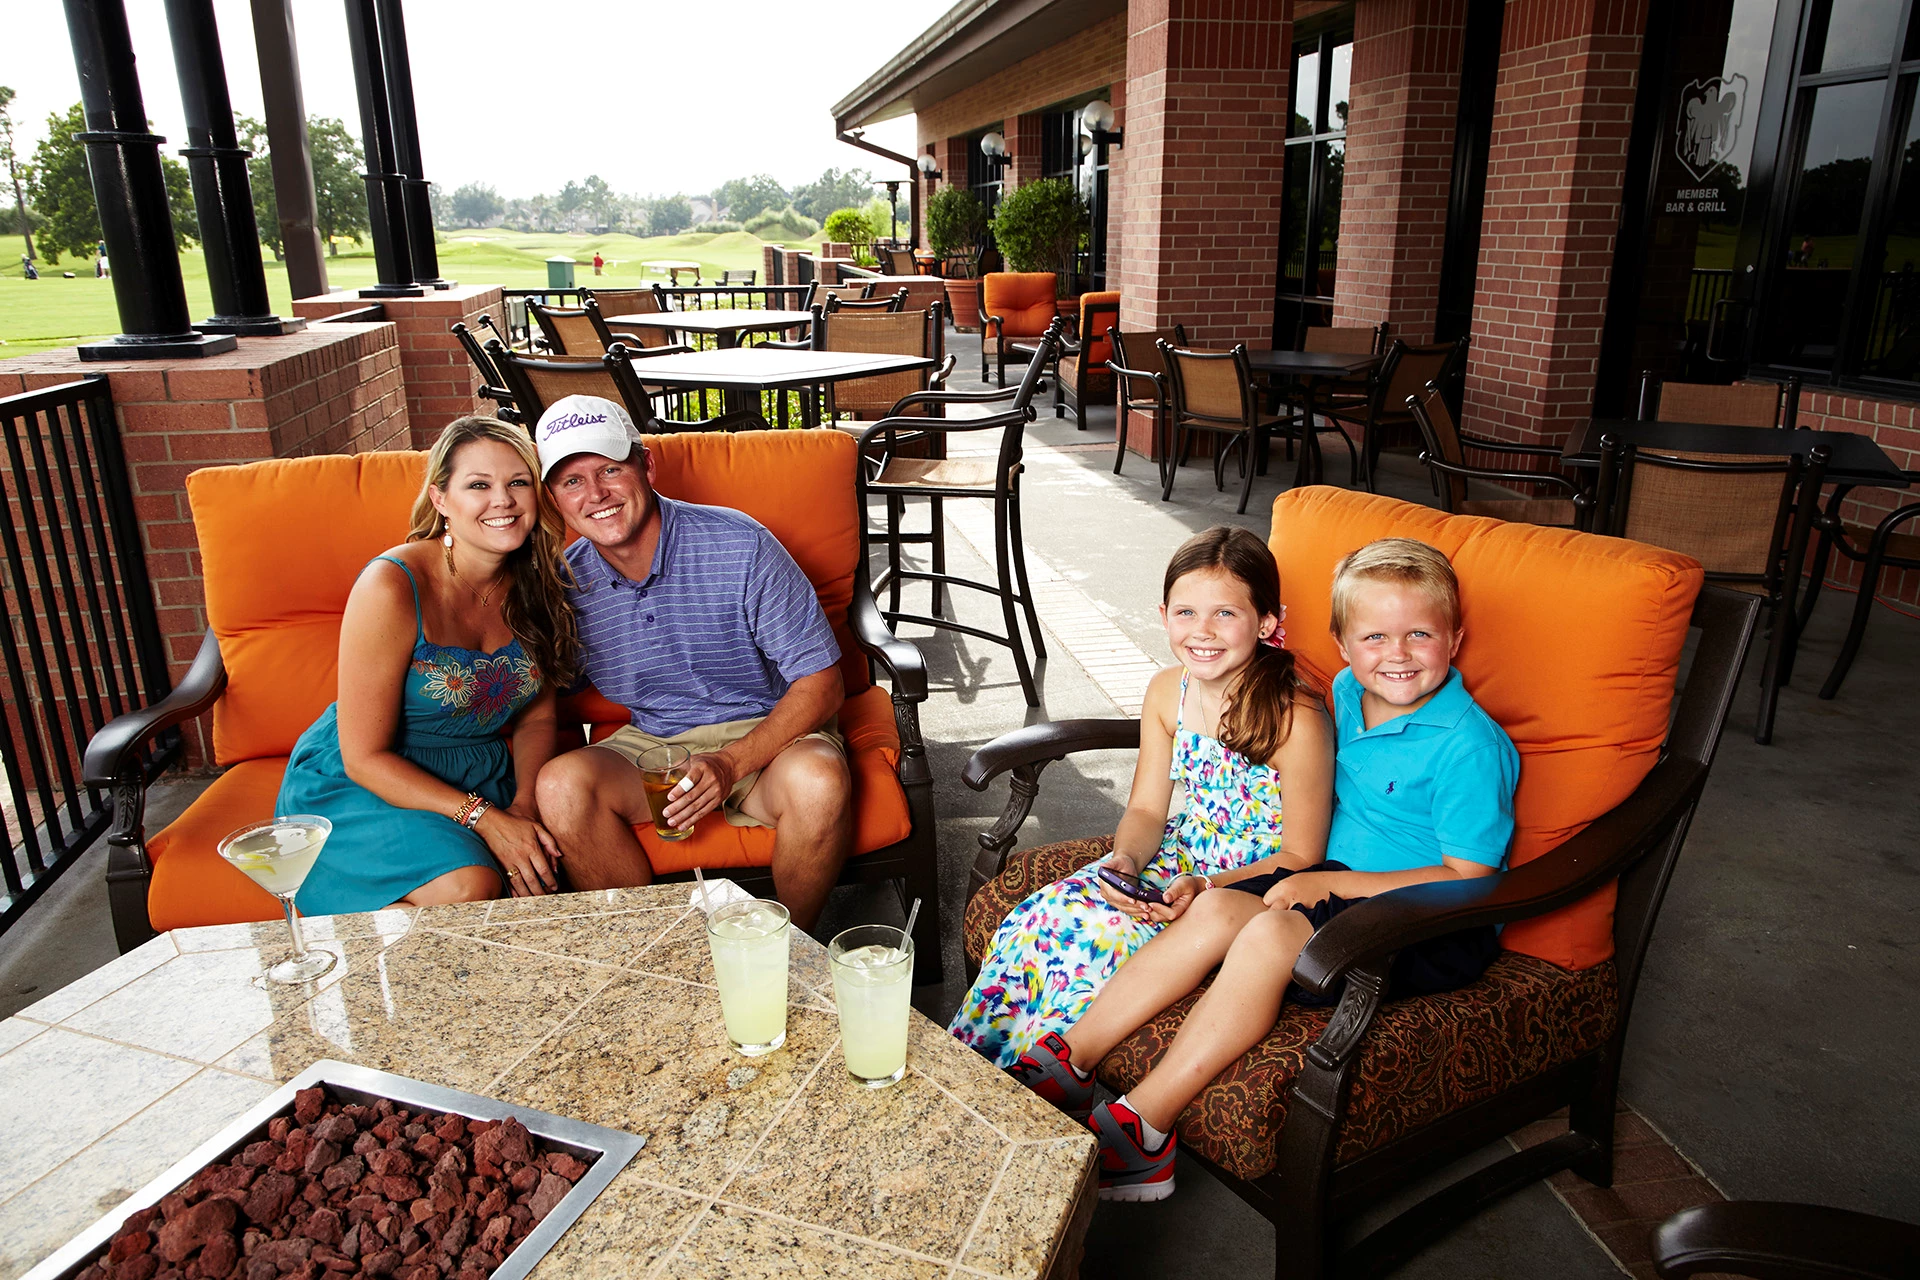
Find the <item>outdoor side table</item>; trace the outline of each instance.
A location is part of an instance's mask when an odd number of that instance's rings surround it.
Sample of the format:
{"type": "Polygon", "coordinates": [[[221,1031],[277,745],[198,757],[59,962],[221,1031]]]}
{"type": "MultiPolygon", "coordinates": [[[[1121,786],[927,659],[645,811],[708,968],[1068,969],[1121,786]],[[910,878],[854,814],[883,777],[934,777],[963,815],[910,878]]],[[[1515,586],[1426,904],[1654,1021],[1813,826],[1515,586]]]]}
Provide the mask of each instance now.
{"type": "MultiPolygon", "coordinates": [[[[747,393],[809,388],[867,376],[935,368],[937,363],[928,357],[844,352],[770,350],[763,347],[730,348],[648,357],[634,361],[634,371],[644,386],[677,389],[717,389],[726,394],[729,407],[743,402],[747,393]]],[[[819,408],[813,395],[801,396],[803,427],[817,426],[819,408]]],[[[670,313],[677,318],[689,313],[670,313]]]]}
{"type": "Polygon", "coordinates": [[[1272,350],[1248,350],[1248,362],[1253,374],[1264,375],[1272,383],[1286,382],[1304,385],[1303,406],[1307,421],[1300,447],[1294,482],[1296,486],[1323,483],[1323,469],[1316,431],[1312,425],[1310,408],[1315,390],[1320,382],[1363,375],[1378,366],[1382,357],[1369,354],[1272,350]]]}
{"type": "Polygon", "coordinates": [[[337,1059],[646,1137],[645,1145],[532,1273],[536,1280],[670,1274],[912,1276],[980,1273],[1024,1278],[1073,1277],[1095,1199],[1095,1139],[915,1011],[905,1079],[886,1090],[860,1087],[845,1070],[824,947],[794,931],[786,1045],[750,1060],[728,1046],[701,914],[682,884],[308,919],[309,941],[343,957],[329,975],[299,987],[264,986],[259,974],[288,953],[283,922],[187,929],[163,935],[0,1024],[0,1134],[0,1280],[14,1279],[317,1059],[337,1059]]]}

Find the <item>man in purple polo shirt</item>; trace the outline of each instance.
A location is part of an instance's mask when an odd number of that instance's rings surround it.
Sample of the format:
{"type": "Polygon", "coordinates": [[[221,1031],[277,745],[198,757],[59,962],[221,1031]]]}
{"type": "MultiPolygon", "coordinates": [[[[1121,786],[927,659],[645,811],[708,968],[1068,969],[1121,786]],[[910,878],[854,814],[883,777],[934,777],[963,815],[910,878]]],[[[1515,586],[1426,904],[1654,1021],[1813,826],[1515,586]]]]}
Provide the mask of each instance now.
{"type": "Polygon", "coordinates": [[[777,894],[799,926],[811,929],[850,849],[853,829],[850,773],[835,717],[844,699],[837,644],[811,583],[766,528],[739,511],[671,500],[652,492],[653,459],[623,407],[599,397],[569,396],[551,405],[534,429],[543,479],[577,541],[566,552],[577,585],[569,593],[579,627],[586,677],[603,695],[631,711],[631,722],[603,742],[556,757],[539,774],[536,794],[542,819],[561,847],[569,880],[576,890],[645,884],[653,872],[631,827],[651,821],[636,762],[641,752],[662,742],[684,745],[693,753],[686,786],[665,809],[668,822],[686,830],[717,807],[733,825],[773,827],[776,836],[771,868],[777,894]]]}

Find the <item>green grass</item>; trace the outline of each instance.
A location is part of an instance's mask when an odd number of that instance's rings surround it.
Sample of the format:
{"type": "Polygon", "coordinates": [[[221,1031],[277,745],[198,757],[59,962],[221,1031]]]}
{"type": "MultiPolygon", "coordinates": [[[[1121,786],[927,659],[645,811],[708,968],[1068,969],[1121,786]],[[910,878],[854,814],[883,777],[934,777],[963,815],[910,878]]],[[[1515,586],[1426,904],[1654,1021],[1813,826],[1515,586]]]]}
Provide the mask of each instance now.
{"type": "MultiPolygon", "coordinates": [[[[715,280],[722,270],[761,270],[761,240],[744,232],[639,238],[623,234],[597,236],[490,229],[449,233],[438,249],[441,275],[468,284],[482,283],[535,288],[547,284],[546,257],[564,254],[577,259],[576,284],[631,288],[659,280],[640,264],[652,259],[682,259],[700,262],[704,279],[715,280]],[[604,276],[595,279],[590,262],[597,249],[608,262],[604,276]]],[[[91,260],[65,259],[59,267],[43,267],[38,282],[23,279],[15,250],[12,266],[0,271],[0,359],[69,346],[120,331],[111,282],[93,277],[91,260]],[[75,279],[61,278],[62,269],[75,271],[75,279]]],[[[373,285],[378,277],[370,248],[342,253],[327,260],[329,285],[338,290],[373,285]]],[[[203,255],[197,247],[180,255],[181,268],[191,316],[198,320],[213,312],[203,255]]],[[[277,313],[290,314],[290,297],[284,265],[265,257],[268,294],[277,313]]],[[[817,248],[817,240],[788,247],[817,248]]]]}

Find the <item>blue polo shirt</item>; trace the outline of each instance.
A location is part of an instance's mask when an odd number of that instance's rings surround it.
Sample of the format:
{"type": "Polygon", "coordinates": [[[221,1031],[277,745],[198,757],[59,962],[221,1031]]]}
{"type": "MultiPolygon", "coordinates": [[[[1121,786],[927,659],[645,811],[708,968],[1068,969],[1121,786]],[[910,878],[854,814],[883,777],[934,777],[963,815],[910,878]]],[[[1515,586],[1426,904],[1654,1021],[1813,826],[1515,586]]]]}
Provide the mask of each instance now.
{"type": "Polygon", "coordinates": [[[636,584],[609,564],[590,541],[578,538],[565,552],[577,585],[567,595],[575,610],[587,678],[602,695],[630,710],[632,725],[651,735],[666,738],[700,726],[765,716],[796,680],[837,664],[841,652],[810,581],[774,536],[750,516],[732,509],[687,503],[654,495],[660,511],[660,535],[648,577],[636,584]]]}
{"type": "Polygon", "coordinates": [[[1337,736],[1335,802],[1326,857],[1362,872],[1386,872],[1438,866],[1444,855],[1502,868],[1515,827],[1513,801],[1519,774],[1519,756],[1506,732],[1471,698],[1458,671],[1450,669],[1446,682],[1422,708],[1369,729],[1364,728],[1361,688],[1349,668],[1338,673],[1332,687],[1337,736]]]}

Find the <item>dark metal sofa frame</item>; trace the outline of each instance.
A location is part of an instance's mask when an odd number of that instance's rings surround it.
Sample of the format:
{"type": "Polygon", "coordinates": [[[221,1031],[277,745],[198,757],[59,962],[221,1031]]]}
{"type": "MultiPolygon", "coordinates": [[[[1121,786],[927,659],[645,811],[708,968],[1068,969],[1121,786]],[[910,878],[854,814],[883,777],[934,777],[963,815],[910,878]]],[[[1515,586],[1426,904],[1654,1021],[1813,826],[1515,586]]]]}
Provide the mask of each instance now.
{"type": "MultiPolygon", "coordinates": [[[[838,883],[902,882],[903,899],[920,898],[924,904],[914,931],[916,987],[942,982],[941,922],[937,835],[932,774],[918,719],[918,705],[927,699],[927,672],[923,655],[914,643],[895,637],[881,616],[864,558],[857,567],[847,620],[851,633],[869,660],[887,675],[901,747],[898,776],[906,796],[910,818],[910,834],[894,844],[847,858],[838,883]]],[[[108,839],[107,895],[117,943],[123,953],[156,936],[146,909],[152,865],[146,850],[145,810],[148,781],[142,767],[142,747],[165,731],[210,712],[227,687],[227,674],[216,635],[209,629],[188,672],[168,696],[150,706],[116,717],[95,734],[85,751],[83,770],[87,784],[112,789],[114,816],[108,839]]],[[[769,868],[733,868],[726,874],[751,892],[773,892],[769,868]]],[[[661,875],[659,881],[691,880],[688,872],[661,875]]]]}
{"type": "MultiPolygon", "coordinates": [[[[1661,758],[1630,796],[1552,852],[1504,873],[1469,881],[1440,882],[1383,893],[1351,909],[1315,934],[1295,965],[1294,981],[1317,993],[1331,993],[1346,979],[1346,990],[1294,1083],[1275,1169],[1254,1181],[1243,1180],[1188,1150],[1181,1155],[1199,1162],[1275,1225],[1278,1277],[1371,1276],[1388,1272],[1475,1211],[1540,1178],[1569,1169],[1599,1187],[1611,1185],[1616,1089],[1633,999],[1659,908],[1705,783],[1759,613],[1759,600],[1734,591],[1707,585],[1691,616],[1700,636],[1661,758]],[[1401,947],[1459,929],[1529,918],[1570,904],[1618,878],[1614,928],[1620,1016],[1606,1044],[1336,1167],[1334,1158],[1352,1068],[1380,1006],[1390,958],[1401,947]],[[1450,1163],[1566,1106],[1568,1131],[1471,1174],[1421,1200],[1343,1251],[1336,1232],[1360,1212],[1450,1163]]],[[[1037,796],[1041,773],[1049,763],[1081,751],[1138,748],[1138,719],[1083,719],[1039,724],[1010,732],[979,749],[961,775],[975,791],[1010,772],[1012,790],[1002,815],[980,838],[969,894],[998,875],[1037,796]]]]}

